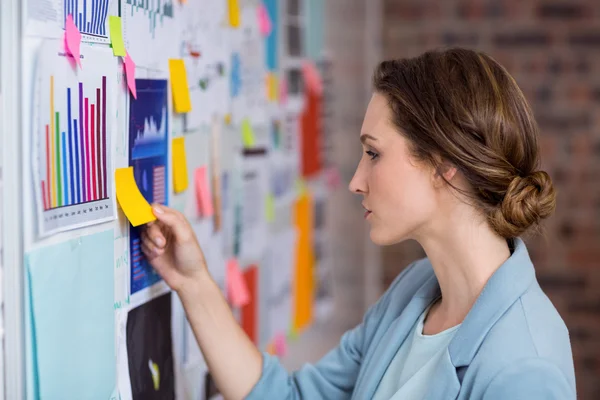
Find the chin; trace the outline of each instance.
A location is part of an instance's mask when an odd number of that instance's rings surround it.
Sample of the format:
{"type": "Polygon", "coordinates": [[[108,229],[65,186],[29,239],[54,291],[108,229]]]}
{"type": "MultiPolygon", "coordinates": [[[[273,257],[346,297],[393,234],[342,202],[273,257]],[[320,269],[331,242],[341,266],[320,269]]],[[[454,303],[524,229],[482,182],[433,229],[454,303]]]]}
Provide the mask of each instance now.
{"type": "Polygon", "coordinates": [[[380,246],[385,246],[397,244],[402,242],[408,239],[408,235],[398,234],[397,232],[393,233],[389,232],[383,232],[383,231],[371,228],[370,233],[370,238],[373,243],[380,246]]]}

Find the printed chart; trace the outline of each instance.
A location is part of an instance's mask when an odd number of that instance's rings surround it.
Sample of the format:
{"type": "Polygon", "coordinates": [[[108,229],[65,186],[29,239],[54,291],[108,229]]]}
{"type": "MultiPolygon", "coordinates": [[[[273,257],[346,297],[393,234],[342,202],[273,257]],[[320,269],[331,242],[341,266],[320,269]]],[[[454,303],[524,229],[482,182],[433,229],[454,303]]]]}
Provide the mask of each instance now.
{"type": "Polygon", "coordinates": [[[121,0],[124,35],[127,50],[138,66],[152,69],[167,70],[167,58],[177,58],[177,45],[179,37],[179,27],[176,21],[177,10],[183,6],[176,0],[121,0]]]}
{"type": "Polygon", "coordinates": [[[108,15],[119,15],[119,0],[29,0],[27,16],[27,34],[38,36],[57,38],[62,37],[65,27],[65,22],[69,14],[72,18],[82,35],[82,40],[88,42],[109,43],[108,15]]]}
{"type": "MultiPolygon", "coordinates": [[[[140,191],[146,200],[150,203],[155,203],[167,204],[168,200],[167,168],[168,162],[168,80],[136,79],[138,99],[130,103],[129,148],[129,165],[133,167],[135,180],[140,191]]],[[[141,250],[140,228],[131,227],[130,234],[131,276],[131,294],[150,286],[159,281],[160,277],[146,260],[141,250]]]]}
{"type": "Polygon", "coordinates": [[[37,72],[35,111],[36,115],[33,134],[34,162],[34,179],[38,203],[39,229],[41,235],[75,228],[105,221],[114,218],[114,203],[112,199],[111,154],[111,111],[115,96],[113,89],[113,79],[117,70],[117,63],[109,50],[86,50],[84,57],[91,62],[87,69],[74,71],[64,53],[53,50],[53,46],[44,46],[40,56],[40,65],[46,66],[37,72]]]}

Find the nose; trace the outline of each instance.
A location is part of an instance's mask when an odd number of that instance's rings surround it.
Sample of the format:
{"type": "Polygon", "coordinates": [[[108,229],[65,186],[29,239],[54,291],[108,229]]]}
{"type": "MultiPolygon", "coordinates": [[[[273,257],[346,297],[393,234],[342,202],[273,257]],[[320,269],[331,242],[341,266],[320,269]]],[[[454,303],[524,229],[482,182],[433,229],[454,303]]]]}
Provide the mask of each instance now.
{"type": "Polygon", "coordinates": [[[364,175],[361,166],[363,161],[361,161],[358,166],[349,184],[349,190],[356,194],[364,194],[367,192],[367,188],[366,181],[363,175],[364,175]]]}

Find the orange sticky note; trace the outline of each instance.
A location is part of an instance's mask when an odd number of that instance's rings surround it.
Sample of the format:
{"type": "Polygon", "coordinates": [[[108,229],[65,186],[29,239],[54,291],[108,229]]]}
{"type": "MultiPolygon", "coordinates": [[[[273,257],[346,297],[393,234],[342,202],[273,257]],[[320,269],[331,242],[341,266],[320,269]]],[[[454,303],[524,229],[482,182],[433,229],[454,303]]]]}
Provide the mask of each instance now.
{"type": "Polygon", "coordinates": [[[173,172],[174,190],[176,194],[184,191],[188,188],[188,180],[187,165],[184,136],[172,139],[172,162],[173,172]]]}
{"type": "Polygon", "coordinates": [[[296,244],[296,255],[294,276],[293,301],[294,306],[293,327],[297,332],[301,332],[306,326],[312,322],[313,316],[314,282],[314,248],[313,250],[314,217],[313,200],[309,193],[306,192],[298,198],[295,205],[294,216],[295,224],[298,234],[298,240],[296,244]]]}
{"type": "Polygon", "coordinates": [[[233,258],[227,261],[227,292],[230,302],[237,307],[242,307],[249,303],[250,299],[249,291],[244,278],[240,270],[238,262],[236,258],[233,258]]]}
{"type": "Polygon", "coordinates": [[[279,333],[274,337],[274,342],[275,352],[277,356],[282,357],[286,355],[287,351],[287,341],[286,337],[283,333],[279,333]]]}
{"type": "Polygon", "coordinates": [[[156,219],[149,204],[140,192],[135,180],[133,167],[120,168],[115,171],[116,193],[118,202],[133,227],[147,223],[156,219]]]}
{"type": "Polygon", "coordinates": [[[228,4],[228,8],[229,22],[230,26],[236,28],[240,26],[240,9],[239,5],[238,0],[227,0],[228,4]]]}
{"type": "Polygon", "coordinates": [[[76,63],[82,68],[80,54],[81,34],[74,22],[72,15],[68,14],[65,24],[65,43],[68,51],[73,57],[76,63]]]}
{"type": "Polygon", "coordinates": [[[318,95],[321,95],[323,90],[321,78],[319,73],[316,67],[313,62],[309,61],[304,61],[302,68],[303,72],[303,76],[306,83],[308,89],[318,95]]]}
{"type": "Polygon", "coordinates": [[[202,166],[195,170],[195,175],[196,197],[198,208],[198,212],[204,217],[208,217],[213,216],[214,212],[210,187],[208,183],[207,174],[207,170],[206,166],[202,166]]]}
{"type": "Polygon", "coordinates": [[[271,34],[272,28],[272,23],[268,11],[262,1],[257,8],[259,29],[262,35],[267,36],[271,34]]]}
{"type": "Polygon", "coordinates": [[[137,99],[137,95],[135,77],[136,64],[130,57],[129,53],[127,53],[123,60],[125,70],[127,85],[131,93],[135,99],[137,99]]]}
{"type": "Polygon", "coordinates": [[[183,59],[169,59],[169,65],[171,85],[175,112],[180,113],[186,113],[192,110],[192,107],[185,65],[183,59]]]}

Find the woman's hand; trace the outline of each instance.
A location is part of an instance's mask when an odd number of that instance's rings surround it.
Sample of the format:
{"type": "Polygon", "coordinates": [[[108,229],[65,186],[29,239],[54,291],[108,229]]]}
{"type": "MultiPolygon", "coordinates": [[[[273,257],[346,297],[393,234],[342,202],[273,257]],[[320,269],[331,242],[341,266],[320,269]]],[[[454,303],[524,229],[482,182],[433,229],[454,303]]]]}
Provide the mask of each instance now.
{"type": "Polygon", "coordinates": [[[142,233],[142,249],[150,263],[172,290],[179,292],[185,287],[192,285],[204,274],[208,274],[205,258],[191,226],[183,215],[177,211],[165,206],[154,204],[152,208],[157,220],[150,223],[142,233]]]}

